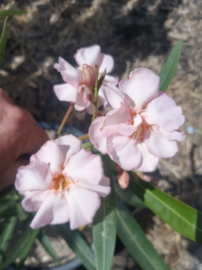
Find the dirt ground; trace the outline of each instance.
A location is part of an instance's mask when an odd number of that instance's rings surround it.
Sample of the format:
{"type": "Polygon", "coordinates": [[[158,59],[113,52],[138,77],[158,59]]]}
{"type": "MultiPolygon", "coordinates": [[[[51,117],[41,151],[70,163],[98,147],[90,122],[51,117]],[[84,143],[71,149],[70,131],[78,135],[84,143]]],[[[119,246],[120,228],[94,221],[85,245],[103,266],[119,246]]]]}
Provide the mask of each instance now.
{"type": "MultiPolygon", "coordinates": [[[[158,171],[152,174],[154,183],[163,190],[202,211],[202,104],[202,2],[198,0],[94,0],[26,0],[0,0],[0,9],[10,8],[27,10],[27,14],[9,19],[8,28],[8,41],[3,61],[0,70],[0,86],[8,91],[15,103],[29,110],[37,121],[50,121],[60,123],[69,104],[59,102],[53,92],[53,84],[62,83],[61,75],[53,68],[53,64],[60,55],[71,63],[75,64],[73,56],[78,48],[94,44],[100,44],[104,53],[111,54],[115,60],[115,67],[112,74],[121,78],[126,77],[132,69],[142,66],[149,68],[158,73],[163,65],[171,49],[179,39],[183,38],[184,42],[179,67],[168,92],[183,109],[186,118],[186,122],[182,129],[186,134],[186,140],[179,145],[180,152],[174,158],[161,161],[158,167],[158,171]],[[190,134],[186,131],[189,126],[194,126],[194,133],[190,134]]],[[[156,217],[149,211],[137,214],[138,220],[143,226],[149,238],[170,267],[177,270],[189,270],[194,269],[187,257],[187,247],[191,244],[156,217]]],[[[74,112],[67,123],[87,133],[90,117],[84,112],[74,112]]],[[[125,251],[115,257],[113,269],[139,269],[132,258],[125,251]]],[[[0,25],[2,30],[3,21],[1,20],[0,25]]]]}

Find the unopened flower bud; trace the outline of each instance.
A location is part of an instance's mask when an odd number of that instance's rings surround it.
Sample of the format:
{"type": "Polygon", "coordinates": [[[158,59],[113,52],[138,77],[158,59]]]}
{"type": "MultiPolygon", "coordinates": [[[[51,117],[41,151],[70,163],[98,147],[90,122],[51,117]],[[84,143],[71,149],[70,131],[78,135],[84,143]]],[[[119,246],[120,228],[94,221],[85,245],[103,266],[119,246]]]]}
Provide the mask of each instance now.
{"type": "Polygon", "coordinates": [[[118,173],[117,177],[120,187],[123,189],[127,188],[129,184],[129,174],[125,171],[124,170],[119,174],[118,173]]]}
{"type": "Polygon", "coordinates": [[[86,64],[84,64],[82,70],[82,71],[84,82],[87,85],[85,86],[92,87],[93,87],[93,89],[97,78],[96,74],[93,68],[90,66],[86,64]]]}

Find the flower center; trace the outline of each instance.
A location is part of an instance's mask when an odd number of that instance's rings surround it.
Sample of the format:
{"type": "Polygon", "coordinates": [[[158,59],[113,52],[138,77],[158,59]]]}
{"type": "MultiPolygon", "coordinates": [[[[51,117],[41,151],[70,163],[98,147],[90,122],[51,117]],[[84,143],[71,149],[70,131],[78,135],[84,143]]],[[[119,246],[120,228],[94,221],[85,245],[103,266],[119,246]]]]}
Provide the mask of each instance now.
{"type": "MultiPolygon", "coordinates": [[[[138,126],[137,130],[131,135],[131,138],[137,141],[140,141],[144,139],[144,134],[145,132],[150,130],[151,128],[151,126],[147,124],[145,120],[143,119],[142,118],[142,123],[138,126]]],[[[135,113],[134,113],[132,114],[131,115],[131,123],[129,124],[134,125],[135,125],[135,113]]]]}
{"type": "Polygon", "coordinates": [[[72,180],[68,179],[62,174],[59,175],[54,178],[53,179],[53,189],[56,190],[62,191],[64,190],[68,190],[70,189],[70,185],[74,182],[72,180]]]}

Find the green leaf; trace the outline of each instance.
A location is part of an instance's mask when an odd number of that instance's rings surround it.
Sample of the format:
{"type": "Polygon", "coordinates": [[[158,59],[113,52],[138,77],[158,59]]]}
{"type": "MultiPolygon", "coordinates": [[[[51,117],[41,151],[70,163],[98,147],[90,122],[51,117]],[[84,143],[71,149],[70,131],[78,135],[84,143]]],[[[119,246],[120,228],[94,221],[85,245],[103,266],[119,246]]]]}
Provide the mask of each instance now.
{"type": "Polygon", "coordinates": [[[160,190],[156,187],[147,182],[143,181],[140,178],[137,184],[134,179],[131,179],[129,187],[145,204],[147,206],[157,215],[174,229],[184,236],[194,241],[198,242],[202,244],[202,213],[196,210],[182,202],[167,194],[160,190]]]}
{"type": "Polygon", "coordinates": [[[26,14],[27,12],[26,11],[18,10],[2,10],[4,11],[0,11],[0,18],[3,18],[12,16],[26,14]]]}
{"type": "Polygon", "coordinates": [[[163,260],[146,237],[143,231],[135,219],[131,216],[126,207],[118,197],[117,200],[117,227],[118,235],[121,240],[126,247],[129,252],[134,258],[141,267],[145,270],[169,270],[169,268],[164,264],[163,260]]]}
{"type": "Polygon", "coordinates": [[[129,205],[136,207],[140,207],[144,208],[146,207],[144,203],[139,199],[137,195],[136,195],[132,192],[128,189],[130,188],[122,189],[117,182],[114,182],[115,191],[118,195],[122,201],[129,205]]]}
{"type": "Polygon", "coordinates": [[[20,258],[20,261],[17,266],[17,269],[21,269],[24,263],[24,261],[28,255],[41,229],[32,230],[29,226],[26,231],[14,247],[9,253],[6,257],[4,261],[2,263],[0,267],[0,270],[2,270],[9,266],[12,263],[18,258],[20,258]]]}
{"type": "Polygon", "coordinates": [[[82,143],[81,148],[89,150],[92,150],[94,147],[92,143],[90,142],[85,142],[87,143],[82,143]]]}
{"type": "Polygon", "coordinates": [[[0,218],[5,218],[13,216],[16,216],[17,215],[16,210],[16,201],[12,200],[3,200],[2,202],[1,200],[0,207],[0,218]]]}
{"type": "Polygon", "coordinates": [[[171,52],[167,60],[159,74],[160,78],[160,90],[165,92],[170,84],[174,76],[177,69],[178,64],[180,57],[183,41],[181,38],[174,47],[171,52]]]}
{"type": "Polygon", "coordinates": [[[4,22],[3,30],[0,41],[0,65],[2,60],[2,59],[6,44],[7,40],[7,17],[4,22]]]}
{"type": "Polygon", "coordinates": [[[43,247],[47,252],[53,259],[55,262],[59,263],[60,261],[55,250],[54,249],[51,243],[51,242],[48,237],[45,233],[46,232],[42,231],[41,232],[38,238],[40,242],[43,247]]]}
{"type": "Polygon", "coordinates": [[[22,207],[21,202],[17,202],[16,207],[16,209],[18,217],[19,220],[22,221],[26,220],[28,218],[28,214],[26,213],[22,207]]]}
{"type": "Polygon", "coordinates": [[[8,199],[18,199],[18,197],[14,196],[15,190],[13,187],[6,187],[8,188],[4,188],[0,193],[0,204],[3,200],[8,199]]]}
{"type": "Polygon", "coordinates": [[[9,242],[11,238],[17,221],[17,219],[16,217],[12,217],[5,221],[4,222],[4,228],[0,235],[0,265],[1,265],[4,254],[6,251],[9,244],[9,242]]]}
{"type": "Polygon", "coordinates": [[[113,184],[113,173],[111,168],[106,157],[103,157],[103,161],[104,165],[105,175],[111,179],[111,193],[107,197],[102,199],[101,205],[96,214],[94,218],[93,225],[93,239],[95,254],[95,259],[97,270],[110,270],[111,268],[114,253],[116,238],[116,205],[115,194],[113,184]]]}
{"type": "Polygon", "coordinates": [[[68,224],[63,224],[65,225],[58,225],[54,226],[57,228],[59,234],[62,236],[69,246],[81,261],[88,270],[96,270],[95,262],[94,258],[94,254],[91,249],[90,247],[84,238],[78,230],[70,230],[68,224]]]}

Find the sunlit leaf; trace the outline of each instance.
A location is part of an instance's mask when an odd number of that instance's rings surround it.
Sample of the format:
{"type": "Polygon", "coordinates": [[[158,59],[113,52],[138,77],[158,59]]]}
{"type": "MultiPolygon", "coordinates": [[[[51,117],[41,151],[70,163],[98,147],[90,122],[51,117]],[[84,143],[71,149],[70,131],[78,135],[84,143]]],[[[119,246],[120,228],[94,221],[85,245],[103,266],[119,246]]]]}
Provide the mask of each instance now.
{"type": "Polygon", "coordinates": [[[149,208],[162,219],[174,229],[184,236],[194,241],[198,242],[202,244],[202,213],[201,213],[193,208],[182,202],[167,194],[156,187],[147,182],[140,180],[136,183],[133,178],[130,182],[130,189],[143,201],[145,205],[149,208]]]}
{"type": "Polygon", "coordinates": [[[18,15],[26,14],[26,11],[18,10],[2,10],[4,11],[0,11],[0,18],[8,17],[18,15]]]}
{"type": "Polygon", "coordinates": [[[121,240],[129,252],[134,258],[143,270],[169,270],[169,268],[164,264],[163,260],[146,237],[143,231],[135,219],[130,214],[127,209],[127,208],[119,198],[117,198],[117,227],[118,235],[121,240]]]}
{"type": "Polygon", "coordinates": [[[166,62],[163,67],[159,74],[160,78],[160,90],[165,92],[170,84],[176,72],[180,57],[183,42],[182,38],[181,40],[179,40],[172,50],[166,61],[166,62]]]}
{"type": "Polygon", "coordinates": [[[0,41],[0,65],[2,60],[2,59],[6,44],[7,40],[7,17],[4,22],[3,30],[2,33],[0,41]]]}

